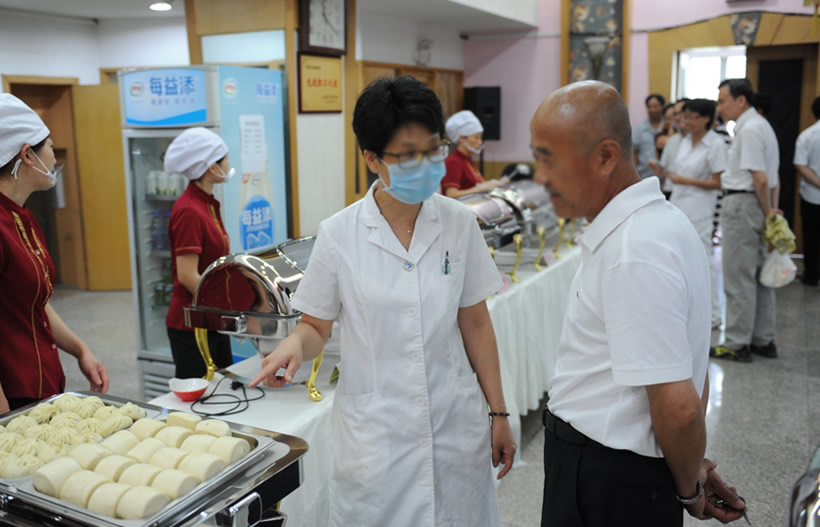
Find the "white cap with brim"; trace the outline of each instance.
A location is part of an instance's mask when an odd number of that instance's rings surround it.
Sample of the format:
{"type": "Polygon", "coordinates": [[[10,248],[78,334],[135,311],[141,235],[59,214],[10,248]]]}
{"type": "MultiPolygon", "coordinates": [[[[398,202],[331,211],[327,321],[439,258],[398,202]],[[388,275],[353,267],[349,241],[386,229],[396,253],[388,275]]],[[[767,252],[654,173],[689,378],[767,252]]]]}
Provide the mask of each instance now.
{"type": "Polygon", "coordinates": [[[457,142],[460,138],[484,131],[482,124],[474,114],[468,110],[463,110],[451,116],[447,121],[445,127],[446,134],[452,142],[457,142]]]}
{"type": "Polygon", "coordinates": [[[228,147],[220,136],[202,127],[194,127],[186,130],[174,139],[167,149],[164,160],[164,167],[166,172],[181,173],[189,180],[196,180],[203,176],[211,165],[228,155],[228,147]]]}
{"type": "Polygon", "coordinates": [[[18,98],[10,94],[4,93],[0,95],[0,167],[5,166],[20,153],[24,145],[35,146],[50,136],[50,131],[36,112],[18,98]]]}

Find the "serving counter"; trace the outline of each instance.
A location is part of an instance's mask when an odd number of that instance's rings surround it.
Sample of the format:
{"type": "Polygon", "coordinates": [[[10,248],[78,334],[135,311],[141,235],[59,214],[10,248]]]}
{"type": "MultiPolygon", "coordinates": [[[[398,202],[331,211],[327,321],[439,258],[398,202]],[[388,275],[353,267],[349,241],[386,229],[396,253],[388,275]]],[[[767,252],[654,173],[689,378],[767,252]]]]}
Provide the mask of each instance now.
{"type": "MultiPolygon", "coordinates": [[[[498,343],[502,382],[511,424],[516,440],[520,444],[520,415],[537,408],[554,370],[558,341],[566,307],[569,285],[580,263],[580,251],[576,248],[571,249],[561,248],[562,257],[538,273],[532,263],[535,252],[527,249],[516,273],[521,282],[508,281],[504,289],[488,301],[488,308],[493,321],[498,343]]],[[[304,385],[295,385],[281,389],[265,389],[264,397],[250,403],[246,411],[228,417],[233,422],[277,431],[304,439],[310,446],[303,459],[304,484],[282,501],[281,510],[287,514],[289,527],[312,527],[326,524],[328,516],[328,482],[332,463],[330,451],[331,433],[330,418],[336,387],[330,384],[330,377],[335,361],[332,355],[326,356],[315,384],[324,397],[317,403],[308,398],[304,385]]],[[[257,356],[231,367],[232,372],[252,379],[260,370],[261,358],[257,356]]],[[[168,408],[190,411],[191,404],[183,402],[171,393],[151,400],[152,404],[168,408]]],[[[515,248],[511,252],[504,250],[496,251],[495,257],[500,271],[511,272],[515,259],[515,248]]],[[[227,381],[222,383],[219,390],[236,394],[227,381]]],[[[210,386],[215,386],[221,378],[218,374],[210,386]]]]}

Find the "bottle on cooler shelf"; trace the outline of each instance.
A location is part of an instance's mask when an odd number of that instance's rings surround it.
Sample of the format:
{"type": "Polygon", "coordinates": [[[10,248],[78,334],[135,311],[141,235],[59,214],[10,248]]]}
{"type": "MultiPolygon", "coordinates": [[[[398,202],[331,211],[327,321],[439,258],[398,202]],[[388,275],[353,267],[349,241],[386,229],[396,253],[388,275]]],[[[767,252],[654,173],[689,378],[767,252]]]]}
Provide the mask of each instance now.
{"type": "Polygon", "coordinates": [[[269,174],[267,170],[263,172],[242,174],[240,197],[240,213],[239,224],[240,237],[243,250],[250,250],[269,246],[274,243],[275,235],[275,229],[273,209],[274,196],[269,174]]]}

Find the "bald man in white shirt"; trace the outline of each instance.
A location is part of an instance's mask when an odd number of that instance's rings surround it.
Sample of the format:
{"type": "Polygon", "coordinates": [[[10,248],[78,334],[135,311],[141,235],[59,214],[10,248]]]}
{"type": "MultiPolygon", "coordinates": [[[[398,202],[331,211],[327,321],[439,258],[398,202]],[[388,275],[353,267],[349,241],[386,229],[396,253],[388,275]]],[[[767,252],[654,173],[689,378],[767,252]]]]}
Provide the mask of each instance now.
{"type": "Polygon", "coordinates": [[[742,362],[751,362],[753,353],[770,359],[777,356],[775,341],[776,306],[774,289],[759,284],[759,273],[768,252],[768,243],[762,238],[766,216],[772,212],[780,212],[776,207],[779,160],[779,147],[774,131],[766,119],[759,115],[753,106],[754,92],[748,79],[727,79],[719,85],[718,111],[726,121],[735,121],[734,140],[729,156],[728,168],[721,177],[721,185],[725,193],[721,207],[722,246],[724,292],[726,297],[726,324],[724,344],[710,350],[712,357],[742,362]]]}
{"type": "Polygon", "coordinates": [[[691,516],[729,521],[739,518],[745,506],[714,472],[714,463],[704,458],[706,444],[705,409],[708,398],[707,364],[710,333],[709,266],[698,235],[686,215],[665,200],[656,178],[641,180],[633,163],[629,115],[623,100],[616,90],[604,83],[592,81],[569,84],[543,101],[531,122],[531,148],[536,161],[535,180],[547,188],[556,213],[561,217],[585,217],[591,222],[579,240],[582,262],[572,283],[555,372],[543,416],[545,431],[545,479],[541,527],[682,526],[684,507],[691,516]],[[706,498],[716,493],[736,509],[717,509],[706,498]]]}
{"type": "MultiPolygon", "coordinates": [[[[800,176],[801,215],[804,258],[804,270],[801,280],[804,284],[813,287],[817,287],[820,276],[820,121],[819,121],[801,133],[797,140],[794,159],[794,164],[800,176]]],[[[816,119],[820,119],[820,97],[816,97],[812,105],[812,111],[816,119]]]]}

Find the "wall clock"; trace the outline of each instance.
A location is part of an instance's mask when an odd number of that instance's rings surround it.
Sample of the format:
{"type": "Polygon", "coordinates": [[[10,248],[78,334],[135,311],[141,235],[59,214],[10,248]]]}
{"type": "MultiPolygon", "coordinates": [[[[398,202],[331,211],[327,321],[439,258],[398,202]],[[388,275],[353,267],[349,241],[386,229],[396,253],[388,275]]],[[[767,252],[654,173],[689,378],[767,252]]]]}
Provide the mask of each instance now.
{"type": "Polygon", "coordinates": [[[346,0],[300,0],[300,22],[299,35],[300,51],[338,56],[344,55],[346,51],[346,0]]]}

